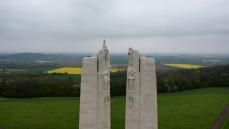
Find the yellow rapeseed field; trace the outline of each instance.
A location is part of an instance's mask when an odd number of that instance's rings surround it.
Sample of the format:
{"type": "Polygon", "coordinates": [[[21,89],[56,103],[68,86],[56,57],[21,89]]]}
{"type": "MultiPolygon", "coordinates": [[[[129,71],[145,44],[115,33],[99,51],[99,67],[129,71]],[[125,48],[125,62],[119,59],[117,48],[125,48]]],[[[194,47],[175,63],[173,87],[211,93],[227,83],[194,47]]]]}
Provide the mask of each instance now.
{"type": "Polygon", "coordinates": [[[127,69],[116,68],[112,68],[111,71],[112,73],[124,71],[127,69]]]}
{"type": "Polygon", "coordinates": [[[165,64],[165,65],[173,67],[181,68],[186,69],[196,69],[206,67],[204,66],[199,65],[187,64],[165,64]]]}
{"type": "Polygon", "coordinates": [[[58,74],[66,74],[64,73],[69,74],[81,74],[81,68],[73,67],[63,67],[65,68],[61,68],[53,70],[49,70],[48,73],[51,74],[57,73],[58,74]]]}
{"type": "MultiPolygon", "coordinates": [[[[81,68],[77,67],[63,67],[65,68],[61,68],[53,70],[49,70],[48,73],[49,74],[55,74],[53,73],[60,74],[81,74],[82,70],[81,72],[81,68]]],[[[111,72],[115,73],[113,72],[125,71],[126,69],[113,68],[112,67],[111,72]]]]}

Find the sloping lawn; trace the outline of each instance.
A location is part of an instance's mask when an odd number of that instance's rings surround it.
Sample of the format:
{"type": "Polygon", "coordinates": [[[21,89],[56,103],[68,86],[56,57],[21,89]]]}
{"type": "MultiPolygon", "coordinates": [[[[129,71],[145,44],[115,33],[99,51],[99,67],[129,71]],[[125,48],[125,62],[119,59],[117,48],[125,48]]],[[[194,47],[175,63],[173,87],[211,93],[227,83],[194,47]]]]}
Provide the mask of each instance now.
{"type": "MultiPolygon", "coordinates": [[[[40,98],[19,99],[5,98],[0,98],[0,124],[6,129],[78,129],[79,107],[79,98],[75,97],[44,97],[40,98]]],[[[173,93],[160,94],[158,97],[159,121],[159,129],[209,129],[216,118],[223,109],[225,105],[229,103],[229,88],[208,88],[204,89],[201,89],[181,92],[173,93]]],[[[111,110],[112,112],[112,129],[124,129],[125,125],[125,97],[113,97],[112,100],[111,110]]],[[[227,123],[224,127],[228,127],[227,123]]]]}

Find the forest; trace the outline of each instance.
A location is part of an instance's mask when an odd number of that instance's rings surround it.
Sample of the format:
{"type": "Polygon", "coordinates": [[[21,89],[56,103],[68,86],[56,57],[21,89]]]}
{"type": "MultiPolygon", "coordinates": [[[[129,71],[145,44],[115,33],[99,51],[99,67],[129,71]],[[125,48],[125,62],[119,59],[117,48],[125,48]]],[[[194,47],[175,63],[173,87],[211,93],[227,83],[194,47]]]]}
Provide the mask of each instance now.
{"type": "MultiPolygon", "coordinates": [[[[46,74],[44,73],[16,74],[12,74],[0,73],[0,96],[5,97],[13,97],[20,98],[33,97],[37,97],[66,96],[80,96],[80,76],[55,75],[46,74]]],[[[157,71],[157,87],[158,93],[173,92],[187,90],[202,88],[207,87],[229,87],[229,65],[220,65],[216,66],[208,67],[197,69],[176,69],[168,71],[157,71]]],[[[124,96],[126,92],[126,71],[121,72],[111,73],[111,96],[124,96]]]]}

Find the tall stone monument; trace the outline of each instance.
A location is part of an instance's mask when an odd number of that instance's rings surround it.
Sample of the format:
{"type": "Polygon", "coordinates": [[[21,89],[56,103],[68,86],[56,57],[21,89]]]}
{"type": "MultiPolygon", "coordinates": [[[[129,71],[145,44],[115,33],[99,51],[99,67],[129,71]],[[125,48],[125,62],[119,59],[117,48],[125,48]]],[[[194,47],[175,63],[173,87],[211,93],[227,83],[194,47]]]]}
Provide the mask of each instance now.
{"type": "Polygon", "coordinates": [[[110,129],[110,57],[109,52],[104,40],[103,48],[99,52],[97,55],[94,55],[90,57],[87,57],[83,58],[82,69],[81,85],[80,106],[80,114],[79,125],[79,129],[110,129]]]}
{"type": "Polygon", "coordinates": [[[150,58],[147,58],[139,54],[139,52],[131,48],[129,49],[128,58],[127,78],[126,99],[126,118],[125,129],[158,129],[157,107],[157,96],[156,77],[155,64],[154,59],[150,58]]]}

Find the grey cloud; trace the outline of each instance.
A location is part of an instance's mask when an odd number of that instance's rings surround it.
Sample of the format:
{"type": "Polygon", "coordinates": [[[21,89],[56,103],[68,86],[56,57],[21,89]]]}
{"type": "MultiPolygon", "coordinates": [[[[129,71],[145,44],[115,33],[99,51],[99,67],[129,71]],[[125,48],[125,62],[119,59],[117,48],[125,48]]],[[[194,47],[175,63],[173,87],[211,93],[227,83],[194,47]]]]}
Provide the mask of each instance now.
{"type": "MultiPolygon", "coordinates": [[[[23,48],[18,47],[22,50],[21,51],[29,49],[37,51],[43,51],[37,48],[44,48],[39,46],[35,48],[30,44],[35,43],[48,47],[44,51],[66,51],[65,45],[69,44],[77,47],[81,46],[83,51],[91,51],[92,49],[84,48],[88,46],[81,44],[89,44],[93,46],[97,45],[98,40],[105,38],[115,41],[119,44],[125,45],[129,44],[138,47],[141,43],[134,43],[136,41],[144,41],[149,44],[159,38],[161,40],[157,40],[159,47],[166,40],[167,44],[173,44],[176,46],[182,40],[174,40],[174,37],[177,37],[188,43],[192,47],[192,39],[198,39],[203,35],[209,38],[200,38],[203,40],[197,40],[201,44],[211,43],[213,38],[215,42],[223,44],[222,49],[209,49],[209,51],[214,51],[219,52],[227,48],[229,49],[228,41],[229,31],[229,4],[228,0],[193,0],[191,1],[177,0],[107,0],[37,0],[0,0],[0,51],[9,50],[13,51],[17,48],[11,47],[14,44],[22,44],[23,48]],[[58,45],[55,47],[50,47],[54,44],[58,45]],[[132,41],[132,43],[125,43],[129,41],[132,41]],[[211,35],[213,35],[218,35],[215,37],[211,35]]],[[[188,50],[178,46],[177,50],[188,50]]],[[[113,44],[115,51],[119,51],[116,45],[113,44]]],[[[168,51],[175,48],[168,48],[162,51],[168,51]]]]}

